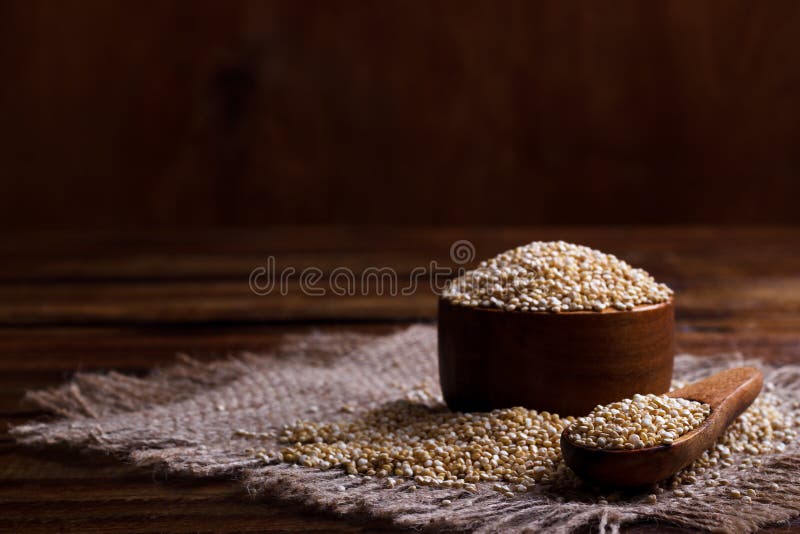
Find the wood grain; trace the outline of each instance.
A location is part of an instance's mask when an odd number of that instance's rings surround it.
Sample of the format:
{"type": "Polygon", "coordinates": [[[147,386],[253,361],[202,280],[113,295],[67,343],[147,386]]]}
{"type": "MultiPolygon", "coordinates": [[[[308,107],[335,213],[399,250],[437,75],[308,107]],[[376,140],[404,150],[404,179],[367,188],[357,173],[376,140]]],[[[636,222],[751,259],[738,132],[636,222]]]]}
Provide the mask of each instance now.
{"type": "Polygon", "coordinates": [[[0,223],[6,228],[205,228],[291,223],[527,224],[546,223],[798,223],[800,214],[794,203],[800,192],[796,143],[800,130],[800,53],[795,40],[800,28],[800,6],[793,0],[665,1],[649,7],[633,0],[563,2],[511,0],[498,5],[475,1],[444,0],[424,3],[339,1],[335,5],[277,0],[134,2],[81,1],[81,7],[41,0],[13,0],[0,3],[0,116],[4,117],[0,134],[0,223]]]}
{"type": "Polygon", "coordinates": [[[514,312],[454,305],[440,298],[438,318],[438,350],[440,381],[444,398],[452,411],[481,411],[518,406],[570,416],[582,416],[599,404],[605,404],[640,393],[665,393],[671,385],[674,354],[674,304],[672,300],[655,305],[639,306],[629,311],[609,309],[603,312],[514,312]]]}
{"type": "MultiPolygon", "coordinates": [[[[402,326],[409,307],[402,299],[386,299],[377,312],[367,298],[356,305],[342,297],[315,301],[297,297],[304,307],[256,302],[259,320],[232,295],[241,295],[251,261],[272,254],[294,262],[332,266],[343,260],[357,267],[374,261],[379,265],[397,265],[403,270],[436,257],[447,262],[450,243],[458,239],[471,239],[480,258],[533,239],[564,239],[599,247],[645,267],[677,290],[676,349],[697,354],[740,352],[778,363],[800,363],[800,291],[800,230],[793,228],[508,227],[499,229],[460,227],[416,228],[284,227],[270,231],[253,230],[197,232],[31,232],[0,235],[0,293],[10,298],[0,300],[0,399],[0,531],[131,532],[365,530],[386,530],[384,523],[341,519],[273,502],[253,502],[232,483],[214,480],[188,481],[134,469],[108,458],[22,449],[12,443],[5,426],[46,416],[20,401],[27,389],[59,385],[77,370],[117,370],[140,375],[155,366],[169,365],[179,351],[206,360],[245,350],[269,350],[286,334],[321,329],[356,329],[363,332],[385,333],[402,326]],[[170,308],[174,322],[163,322],[164,307],[170,308]],[[17,310],[26,310],[24,322],[17,310]]],[[[435,295],[419,296],[425,320],[434,318],[435,295]]],[[[666,526],[641,524],[634,531],[663,532],[666,526]]],[[[787,532],[800,527],[798,520],[771,531],[787,532]]]]}
{"type": "MultiPolygon", "coordinates": [[[[307,266],[318,267],[325,278],[337,267],[349,268],[358,276],[368,267],[391,268],[397,272],[398,287],[407,287],[413,268],[428,268],[433,260],[454,271],[460,266],[449,258],[449,247],[458,240],[467,239],[475,245],[476,261],[528,241],[560,239],[586,244],[617,255],[647,270],[680,293],[682,302],[677,318],[732,317],[753,320],[784,321],[788,312],[800,311],[800,232],[794,228],[623,227],[617,228],[545,227],[364,227],[312,227],[282,227],[271,230],[198,232],[182,231],[148,233],[84,232],[27,232],[0,237],[0,251],[7,260],[0,264],[0,324],[21,325],[25,324],[225,321],[358,320],[434,319],[437,299],[424,282],[412,295],[395,297],[372,290],[341,298],[328,291],[324,297],[311,297],[298,290],[299,272],[307,266]],[[269,256],[276,257],[276,268],[295,267],[297,274],[291,279],[288,295],[254,295],[248,283],[252,269],[265,265],[269,256]]],[[[324,277],[318,286],[328,287],[324,277]]]]}

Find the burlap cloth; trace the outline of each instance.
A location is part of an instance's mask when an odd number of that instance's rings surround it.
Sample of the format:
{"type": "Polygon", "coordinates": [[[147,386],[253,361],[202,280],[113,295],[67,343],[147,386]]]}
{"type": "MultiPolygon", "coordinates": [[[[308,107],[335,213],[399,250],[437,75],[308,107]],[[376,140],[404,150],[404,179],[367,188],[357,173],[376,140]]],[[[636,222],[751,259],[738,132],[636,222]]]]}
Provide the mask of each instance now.
{"type": "MultiPolygon", "coordinates": [[[[782,452],[762,456],[762,466],[741,472],[734,467],[719,468],[733,487],[757,489],[758,495],[749,506],[725,495],[724,487],[699,488],[692,498],[679,498],[667,489],[655,504],[646,503],[646,494],[624,494],[619,501],[597,505],[597,494],[586,488],[560,494],[545,484],[510,499],[492,490],[491,484],[481,485],[478,492],[423,487],[411,492],[407,480],[390,489],[384,480],[349,477],[338,469],[325,471],[282,464],[266,464],[245,449],[279,450],[274,431],[295,420],[344,421],[388,401],[407,398],[422,382],[438,394],[435,327],[419,325],[381,338],[343,333],[288,338],[281,348],[272,354],[248,354],[204,365],[183,356],[181,363],[141,378],[115,374],[77,374],[71,382],[54,390],[29,393],[30,401],[61,416],[56,421],[18,426],[11,431],[21,443],[39,446],[63,444],[80,449],[112,453],[140,466],[153,466],[194,477],[227,475],[240,480],[252,492],[301,502],[312,508],[353,515],[388,518],[398,525],[487,531],[533,529],[564,532],[589,525],[612,531],[639,520],[695,528],[740,532],[796,517],[800,511],[800,448],[795,443],[782,452]],[[240,435],[240,429],[266,434],[259,438],[240,435]],[[342,413],[344,403],[355,407],[354,413],[342,413]],[[453,501],[449,507],[440,506],[443,498],[453,501]]],[[[694,380],[721,369],[744,363],[740,356],[700,357],[683,356],[676,358],[676,378],[694,380]]],[[[800,366],[773,368],[760,365],[777,394],[796,401],[800,390],[800,366]]]]}

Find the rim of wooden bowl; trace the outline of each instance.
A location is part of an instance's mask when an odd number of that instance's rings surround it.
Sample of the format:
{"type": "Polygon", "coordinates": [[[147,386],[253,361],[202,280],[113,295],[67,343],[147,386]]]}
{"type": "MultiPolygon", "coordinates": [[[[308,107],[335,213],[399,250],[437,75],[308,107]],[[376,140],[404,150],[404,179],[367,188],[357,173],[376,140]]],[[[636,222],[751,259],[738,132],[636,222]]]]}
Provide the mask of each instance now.
{"type": "Polygon", "coordinates": [[[514,310],[512,311],[493,308],[455,304],[440,295],[438,303],[448,305],[450,308],[467,310],[478,313],[487,313],[554,317],[558,316],[587,315],[599,316],[604,315],[628,314],[651,311],[671,305],[674,306],[674,296],[663,302],[652,304],[637,305],[632,310],[620,310],[610,306],[601,311],[587,310],[563,311],[559,312],[545,311],[530,311],[514,310]]]}

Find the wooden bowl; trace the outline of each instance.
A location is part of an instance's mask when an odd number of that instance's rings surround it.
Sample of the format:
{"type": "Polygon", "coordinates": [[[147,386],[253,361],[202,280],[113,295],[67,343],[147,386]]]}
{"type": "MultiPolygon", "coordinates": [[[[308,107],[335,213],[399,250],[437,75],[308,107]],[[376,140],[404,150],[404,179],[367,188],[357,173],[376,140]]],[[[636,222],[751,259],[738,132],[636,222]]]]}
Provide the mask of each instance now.
{"type": "Polygon", "coordinates": [[[630,311],[608,309],[602,312],[510,312],[494,309],[459,306],[440,298],[438,317],[438,343],[440,382],[446,404],[453,411],[486,411],[498,408],[519,406],[566,415],[584,415],[596,406],[629,397],[636,393],[663,393],[669,390],[673,369],[674,347],[674,301],[637,307],[630,311]]]}

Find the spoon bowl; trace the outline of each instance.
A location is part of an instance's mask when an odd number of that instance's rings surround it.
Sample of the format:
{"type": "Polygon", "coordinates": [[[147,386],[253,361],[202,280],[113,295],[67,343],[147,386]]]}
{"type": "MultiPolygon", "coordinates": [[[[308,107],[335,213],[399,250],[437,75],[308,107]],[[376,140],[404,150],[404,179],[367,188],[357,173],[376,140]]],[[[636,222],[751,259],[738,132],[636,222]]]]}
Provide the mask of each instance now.
{"type": "Polygon", "coordinates": [[[636,487],[651,484],[667,478],[676,473],[701,456],[704,451],[712,447],[725,430],[757,397],[763,385],[763,376],[759,370],[751,367],[742,367],[723,371],[703,380],[665,394],[673,398],[683,398],[708,404],[712,408],[709,416],[696,428],[678,438],[671,444],[637,449],[607,449],[583,447],[572,442],[568,437],[569,427],[561,434],[561,445],[564,462],[580,477],[601,485],[620,487],[636,487]]]}

